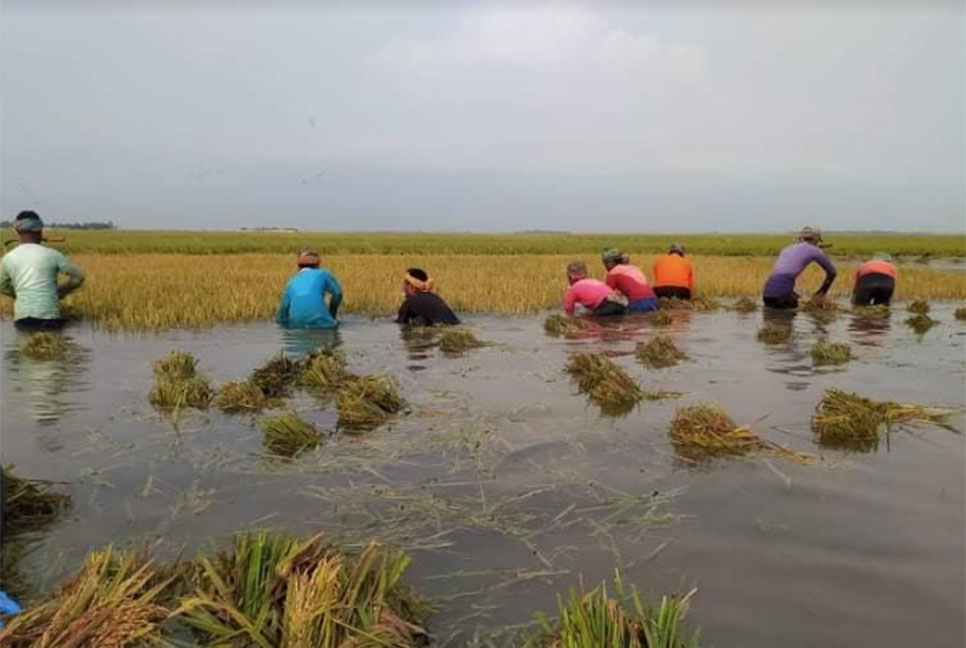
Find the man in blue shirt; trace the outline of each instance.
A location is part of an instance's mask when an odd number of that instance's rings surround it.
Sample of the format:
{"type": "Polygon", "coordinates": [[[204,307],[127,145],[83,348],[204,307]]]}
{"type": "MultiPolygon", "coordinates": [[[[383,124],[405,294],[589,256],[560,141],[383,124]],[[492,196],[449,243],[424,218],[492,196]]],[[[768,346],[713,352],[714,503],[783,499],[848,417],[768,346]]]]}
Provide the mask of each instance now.
{"type": "Polygon", "coordinates": [[[318,253],[307,249],[299,254],[298,261],[299,272],[288,281],[277,310],[276,318],[277,324],[291,328],[334,328],[338,326],[336,315],[342,299],[341,287],[335,277],[327,270],[319,268],[320,260],[318,253]],[[324,296],[327,292],[331,296],[327,305],[324,296]]]}

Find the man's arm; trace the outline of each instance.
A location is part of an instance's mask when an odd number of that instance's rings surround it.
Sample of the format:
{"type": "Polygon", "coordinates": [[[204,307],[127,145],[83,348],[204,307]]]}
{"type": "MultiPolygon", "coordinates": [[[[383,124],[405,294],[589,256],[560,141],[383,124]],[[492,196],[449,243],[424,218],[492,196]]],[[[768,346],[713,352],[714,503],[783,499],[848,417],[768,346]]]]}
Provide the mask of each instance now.
{"type": "Polygon", "coordinates": [[[61,255],[58,261],[58,272],[68,275],[68,280],[65,284],[58,285],[58,296],[62,298],[68,295],[80,287],[84,282],[86,277],[82,270],[71,262],[66,256],[61,255]]]}
{"type": "Polygon", "coordinates": [[[8,296],[12,298],[16,298],[15,290],[13,284],[12,278],[5,264],[0,263],[0,294],[8,296]]]}
{"type": "Polygon", "coordinates": [[[565,313],[568,315],[573,315],[576,299],[576,293],[572,285],[570,288],[569,286],[565,295],[564,306],[565,313]]]}
{"type": "Polygon", "coordinates": [[[694,291],[694,274],[693,267],[689,262],[688,267],[688,285],[689,289],[693,297],[694,291]]]}
{"type": "Polygon", "coordinates": [[[816,253],[812,259],[821,266],[826,271],[826,276],[823,283],[815,294],[817,296],[826,294],[830,288],[836,277],[837,271],[832,263],[825,254],[816,248],[816,253]]]}
{"type": "Polygon", "coordinates": [[[401,324],[408,324],[412,314],[410,306],[410,298],[406,297],[403,301],[397,314],[396,323],[401,324]]]}
{"type": "Polygon", "coordinates": [[[279,303],[276,314],[276,321],[278,325],[287,326],[289,321],[289,309],[290,305],[289,288],[287,284],[286,286],[279,303]]]}
{"type": "Polygon", "coordinates": [[[329,274],[327,280],[325,290],[330,293],[329,310],[332,317],[336,318],[339,307],[341,303],[343,294],[339,283],[333,275],[329,274]]]}

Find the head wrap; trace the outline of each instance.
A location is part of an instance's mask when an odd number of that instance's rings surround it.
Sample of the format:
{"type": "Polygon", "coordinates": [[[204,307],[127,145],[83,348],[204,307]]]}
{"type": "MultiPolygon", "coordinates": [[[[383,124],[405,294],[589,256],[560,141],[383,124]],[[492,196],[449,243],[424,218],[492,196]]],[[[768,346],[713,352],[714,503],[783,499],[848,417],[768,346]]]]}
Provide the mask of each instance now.
{"type": "Polygon", "coordinates": [[[819,246],[823,241],[821,229],[807,226],[801,229],[798,236],[800,240],[813,243],[819,246]]]}
{"type": "Polygon", "coordinates": [[[404,282],[410,285],[416,290],[420,292],[431,292],[434,285],[434,281],[432,277],[429,277],[425,280],[421,280],[408,273],[404,274],[404,282]]]}
{"type": "Polygon", "coordinates": [[[17,233],[36,232],[41,232],[43,229],[43,223],[39,216],[33,215],[18,219],[14,221],[13,228],[17,233]]]}
{"type": "Polygon", "coordinates": [[[686,255],[685,254],[685,248],[681,245],[677,243],[673,243],[669,248],[668,254],[676,253],[682,256],[686,255]]]}
{"type": "Polygon", "coordinates": [[[304,250],[299,253],[297,261],[297,266],[318,266],[320,263],[320,258],[318,253],[312,250],[304,250]]]}

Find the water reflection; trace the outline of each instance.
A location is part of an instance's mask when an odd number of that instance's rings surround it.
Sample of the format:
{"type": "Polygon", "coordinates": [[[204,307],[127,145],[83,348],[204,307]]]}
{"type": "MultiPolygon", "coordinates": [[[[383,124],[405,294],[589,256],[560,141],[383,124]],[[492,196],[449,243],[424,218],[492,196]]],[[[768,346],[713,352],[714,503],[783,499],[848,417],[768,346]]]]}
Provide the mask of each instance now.
{"type": "Polygon", "coordinates": [[[399,326],[400,337],[406,350],[407,358],[417,364],[407,364],[407,368],[411,371],[420,371],[426,368],[424,364],[418,364],[428,359],[430,354],[430,350],[436,347],[438,343],[438,336],[441,330],[437,327],[417,326],[399,326]]]}
{"type": "Polygon", "coordinates": [[[332,350],[342,345],[342,337],[340,329],[324,329],[282,328],[282,340],[283,348],[288,355],[300,357],[321,348],[332,350]]]}
{"type": "Polygon", "coordinates": [[[858,339],[859,343],[872,346],[878,346],[881,340],[879,339],[891,330],[891,312],[887,307],[877,310],[873,308],[853,311],[847,329],[858,339]]]}

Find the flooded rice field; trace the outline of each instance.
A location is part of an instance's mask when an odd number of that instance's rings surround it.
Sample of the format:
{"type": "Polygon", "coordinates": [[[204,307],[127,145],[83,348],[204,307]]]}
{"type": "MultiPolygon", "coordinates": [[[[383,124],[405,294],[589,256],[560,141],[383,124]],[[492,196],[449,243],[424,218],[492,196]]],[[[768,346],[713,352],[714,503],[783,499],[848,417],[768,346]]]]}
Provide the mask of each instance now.
{"type": "Polygon", "coordinates": [[[429,341],[388,323],[349,318],[338,332],[289,332],[266,323],[145,335],[110,335],[75,325],[64,333],[74,342],[64,360],[35,360],[19,354],[20,335],[2,322],[2,457],[22,476],[61,482],[73,505],[57,522],[18,540],[18,575],[34,590],[47,589],[72,570],[91,548],[110,543],[148,545],[159,557],[176,557],[250,527],[305,533],[322,530],[350,547],[376,537],[410,552],[415,559],[407,580],[436,603],[430,626],[442,646],[511,645],[513,633],[539,610],[553,612],[557,595],[573,585],[608,579],[617,567],[646,594],[698,589],[688,618],[708,646],[889,646],[923,645],[961,647],[966,641],[963,610],[966,605],[966,461],[963,406],[966,395],[966,323],[954,320],[952,305],[933,306],[939,324],[920,337],[905,325],[904,305],[896,305],[890,319],[862,318],[846,314],[827,324],[797,313],[791,341],[766,346],[755,338],[764,314],[675,312],[671,327],[656,329],[647,317],[610,322],[570,339],[548,337],[541,318],[472,318],[466,323],[487,345],[462,355],[444,354],[429,341]],[[326,432],[325,443],[289,462],[268,456],[254,416],[183,410],[175,422],[155,412],[148,403],[153,361],[174,348],[196,355],[200,370],[215,382],[241,379],[280,350],[298,356],[323,345],[343,350],[351,371],[388,373],[396,378],[410,409],[384,426],[359,436],[337,433],[335,403],[299,393],[285,404],[326,432]],[[876,445],[859,452],[820,447],[814,440],[809,418],[826,388],[839,387],[877,400],[935,404],[955,408],[947,428],[913,424],[896,427],[876,445]],[[676,408],[698,402],[717,403],[769,442],[816,457],[807,465],[772,454],[694,462],[676,454],[667,433],[676,408]],[[578,391],[564,369],[570,353],[603,351],[649,389],[684,393],[681,397],[645,402],[624,416],[605,416],[578,391]],[[634,357],[635,344],[667,331],[690,358],[669,369],[645,369],[634,357]],[[813,367],[811,345],[822,337],[851,344],[855,360],[836,367],[813,367]]]}

